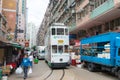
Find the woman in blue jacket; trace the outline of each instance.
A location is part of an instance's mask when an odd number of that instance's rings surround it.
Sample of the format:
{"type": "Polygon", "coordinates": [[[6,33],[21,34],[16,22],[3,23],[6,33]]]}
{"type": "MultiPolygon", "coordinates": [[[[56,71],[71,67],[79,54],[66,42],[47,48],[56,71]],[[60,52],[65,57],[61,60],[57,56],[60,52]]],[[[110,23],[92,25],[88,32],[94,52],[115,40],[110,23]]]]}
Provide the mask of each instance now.
{"type": "Polygon", "coordinates": [[[21,65],[23,68],[24,75],[24,79],[28,78],[27,77],[28,69],[31,65],[30,59],[29,59],[27,54],[25,54],[23,59],[21,65]]]}

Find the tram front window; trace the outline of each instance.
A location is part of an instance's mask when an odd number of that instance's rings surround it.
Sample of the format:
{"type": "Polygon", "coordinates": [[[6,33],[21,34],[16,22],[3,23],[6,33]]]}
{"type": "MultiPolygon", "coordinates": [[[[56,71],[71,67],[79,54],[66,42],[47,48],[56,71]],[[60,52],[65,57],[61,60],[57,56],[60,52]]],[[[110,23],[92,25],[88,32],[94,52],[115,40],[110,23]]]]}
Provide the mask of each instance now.
{"type": "Polygon", "coordinates": [[[58,46],[58,51],[59,53],[63,53],[63,46],[58,46]]]}
{"type": "Polygon", "coordinates": [[[52,35],[55,35],[55,28],[52,28],[52,35]]]}
{"type": "Polygon", "coordinates": [[[64,35],[64,29],[62,28],[57,28],[57,35],[64,35]]]}
{"type": "Polygon", "coordinates": [[[52,53],[57,53],[57,47],[58,46],[54,45],[52,47],[52,53]]]}

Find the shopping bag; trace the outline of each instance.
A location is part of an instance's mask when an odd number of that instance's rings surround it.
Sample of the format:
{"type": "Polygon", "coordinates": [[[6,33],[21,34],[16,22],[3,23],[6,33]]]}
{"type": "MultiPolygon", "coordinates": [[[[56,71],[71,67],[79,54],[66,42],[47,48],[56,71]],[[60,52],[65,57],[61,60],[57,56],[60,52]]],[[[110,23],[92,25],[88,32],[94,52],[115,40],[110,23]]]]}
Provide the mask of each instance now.
{"type": "Polygon", "coordinates": [[[28,75],[32,73],[32,68],[29,68],[28,73],[28,75]]]}
{"type": "Polygon", "coordinates": [[[22,74],[23,70],[22,67],[18,67],[15,72],[17,74],[22,74]]]}

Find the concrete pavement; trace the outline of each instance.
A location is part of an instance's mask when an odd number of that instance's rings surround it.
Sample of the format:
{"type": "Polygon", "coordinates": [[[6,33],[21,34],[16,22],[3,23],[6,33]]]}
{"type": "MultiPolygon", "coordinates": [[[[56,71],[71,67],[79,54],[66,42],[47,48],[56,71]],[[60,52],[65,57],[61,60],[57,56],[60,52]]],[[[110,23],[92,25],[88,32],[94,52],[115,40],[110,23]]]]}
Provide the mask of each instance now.
{"type": "MultiPolygon", "coordinates": [[[[27,79],[25,80],[118,80],[118,78],[114,76],[107,73],[101,72],[90,72],[86,69],[76,67],[72,66],[71,66],[66,69],[64,69],[64,77],[63,74],[63,70],[61,69],[53,70],[53,72],[43,60],[41,62],[40,60],[38,64],[34,64],[33,69],[33,73],[29,75],[27,79]],[[59,79],[61,78],[62,75],[63,77],[63,79],[59,79]]],[[[23,75],[19,75],[13,74],[9,76],[9,80],[23,80],[23,75]]]]}

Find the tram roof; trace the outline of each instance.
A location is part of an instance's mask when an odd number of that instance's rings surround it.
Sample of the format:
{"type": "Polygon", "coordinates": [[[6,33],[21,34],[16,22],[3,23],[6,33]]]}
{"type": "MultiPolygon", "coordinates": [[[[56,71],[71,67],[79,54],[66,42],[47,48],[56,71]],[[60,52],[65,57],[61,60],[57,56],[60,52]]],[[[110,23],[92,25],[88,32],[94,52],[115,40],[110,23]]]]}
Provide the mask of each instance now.
{"type": "Polygon", "coordinates": [[[64,24],[65,23],[53,23],[50,28],[67,28],[66,24],[65,26],[64,24]]]}

